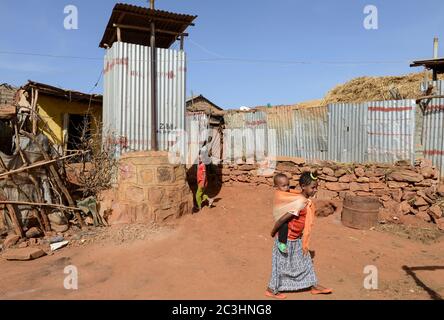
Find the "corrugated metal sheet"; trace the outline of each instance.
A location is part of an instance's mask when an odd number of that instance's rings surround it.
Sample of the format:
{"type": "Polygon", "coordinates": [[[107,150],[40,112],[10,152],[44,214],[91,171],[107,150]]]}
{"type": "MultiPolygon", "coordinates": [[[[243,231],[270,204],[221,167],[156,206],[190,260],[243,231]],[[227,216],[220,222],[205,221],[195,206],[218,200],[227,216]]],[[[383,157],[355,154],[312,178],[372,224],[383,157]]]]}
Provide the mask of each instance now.
{"type": "Polygon", "coordinates": [[[421,89],[424,93],[426,91],[429,86],[433,86],[435,89],[435,94],[442,95],[444,94],[444,81],[442,80],[437,80],[439,81],[435,81],[423,82],[421,84],[421,89]]]}
{"type": "Polygon", "coordinates": [[[302,157],[311,160],[326,160],[328,157],[328,113],[327,107],[316,107],[314,108],[308,108],[293,110],[294,134],[296,144],[296,153],[292,155],[302,157]]]}
{"type": "Polygon", "coordinates": [[[332,104],[328,105],[328,159],[340,162],[366,162],[368,159],[367,118],[367,106],[365,103],[351,104],[340,103],[338,104],[332,104]]]}
{"type": "Polygon", "coordinates": [[[228,112],[225,116],[225,127],[223,141],[223,159],[226,161],[236,161],[234,162],[246,161],[247,163],[264,159],[266,151],[269,151],[267,147],[270,137],[267,132],[267,123],[266,114],[260,110],[255,112],[228,112]]]}
{"type": "Polygon", "coordinates": [[[279,107],[271,108],[266,110],[267,118],[268,129],[275,133],[272,142],[276,145],[272,147],[276,156],[298,156],[298,151],[295,134],[294,127],[294,109],[291,107],[282,106],[284,107],[279,107]]]}
{"type": "Polygon", "coordinates": [[[207,131],[208,127],[209,118],[203,113],[187,113],[186,118],[186,131],[187,135],[186,158],[186,164],[192,164],[197,163],[200,148],[202,147],[204,141],[207,140],[209,132],[207,131]]]}
{"type": "Polygon", "coordinates": [[[388,163],[400,160],[409,160],[414,161],[415,155],[415,143],[414,139],[415,129],[415,115],[416,105],[414,100],[395,100],[391,101],[369,102],[354,104],[329,104],[329,131],[328,140],[329,160],[344,162],[381,162],[388,163]]]}
{"type": "MultiPolygon", "coordinates": [[[[120,42],[116,42],[106,53],[104,68],[103,131],[117,138],[120,149],[119,153],[131,151],[150,150],[151,113],[150,58],[150,47],[120,42]]],[[[186,68],[185,53],[180,51],[157,48],[157,70],[158,98],[157,104],[158,122],[158,141],[160,150],[167,150],[176,138],[177,132],[185,129],[185,80],[186,68]]]]}
{"type": "Polygon", "coordinates": [[[415,157],[415,143],[414,139],[415,129],[415,120],[416,104],[415,100],[394,100],[390,101],[368,102],[367,105],[368,110],[367,114],[368,118],[367,122],[368,124],[368,162],[390,163],[400,160],[410,160],[413,164],[415,157]]]}
{"type": "Polygon", "coordinates": [[[444,99],[433,99],[425,111],[423,129],[423,134],[424,156],[429,159],[431,159],[433,163],[440,171],[443,178],[444,176],[444,99]]]}
{"type": "Polygon", "coordinates": [[[242,159],[248,162],[268,157],[285,156],[305,157],[309,159],[327,159],[327,107],[301,109],[281,106],[283,107],[266,108],[253,112],[229,112],[224,116],[226,128],[230,131],[226,133],[224,152],[224,159],[234,161],[242,159]]]}

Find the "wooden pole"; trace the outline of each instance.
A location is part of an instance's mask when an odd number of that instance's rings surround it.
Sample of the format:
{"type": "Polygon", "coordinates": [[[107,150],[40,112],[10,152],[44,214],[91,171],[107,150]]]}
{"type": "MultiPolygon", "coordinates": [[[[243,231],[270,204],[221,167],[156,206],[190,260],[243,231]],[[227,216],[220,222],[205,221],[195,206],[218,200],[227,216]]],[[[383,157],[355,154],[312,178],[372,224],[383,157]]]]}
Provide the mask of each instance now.
{"type": "Polygon", "coordinates": [[[37,135],[38,121],[38,119],[36,115],[37,113],[37,104],[39,92],[39,91],[36,87],[35,91],[34,100],[33,110],[32,127],[32,133],[35,135],[37,135]]]}
{"type": "Polygon", "coordinates": [[[157,132],[157,69],[157,59],[155,29],[155,25],[152,20],[150,25],[151,33],[150,39],[151,59],[151,151],[158,151],[157,132]]]}
{"type": "MultiPolygon", "coordinates": [[[[18,235],[22,238],[26,237],[25,236],[25,234],[18,219],[17,213],[15,209],[12,204],[8,203],[5,203],[7,209],[10,217],[13,224],[13,227],[15,231],[16,235],[18,235]]],[[[0,200],[3,201],[6,199],[6,198],[1,191],[0,194],[0,200]]]]}
{"type": "MultiPolygon", "coordinates": [[[[123,24],[114,23],[113,26],[114,27],[118,29],[124,29],[142,31],[147,32],[151,32],[151,28],[142,27],[136,26],[127,25],[123,24]]],[[[162,33],[167,34],[180,36],[182,35],[187,36],[190,34],[186,33],[179,33],[171,31],[160,29],[158,29],[154,30],[158,33],[162,33]]]]}
{"type": "Polygon", "coordinates": [[[117,27],[117,41],[119,42],[123,41],[121,39],[121,31],[120,27],[117,27]]]}
{"type": "Polygon", "coordinates": [[[18,201],[0,200],[0,204],[3,205],[27,205],[31,206],[48,207],[58,208],[63,209],[77,211],[82,211],[82,210],[76,207],[72,207],[68,206],[54,204],[30,202],[18,201]]]}
{"type": "Polygon", "coordinates": [[[12,170],[2,173],[0,173],[0,178],[2,178],[8,176],[12,174],[18,173],[34,168],[47,165],[58,161],[79,155],[81,153],[76,153],[71,155],[70,155],[51,160],[47,161],[43,161],[37,162],[31,165],[17,169],[12,170]]]}

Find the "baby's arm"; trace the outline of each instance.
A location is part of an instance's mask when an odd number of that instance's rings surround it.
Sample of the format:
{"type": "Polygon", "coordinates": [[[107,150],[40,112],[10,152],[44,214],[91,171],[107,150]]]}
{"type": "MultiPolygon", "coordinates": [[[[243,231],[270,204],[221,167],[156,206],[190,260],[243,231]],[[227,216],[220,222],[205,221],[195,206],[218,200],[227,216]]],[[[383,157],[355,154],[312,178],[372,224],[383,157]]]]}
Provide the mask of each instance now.
{"type": "Polygon", "coordinates": [[[283,224],[289,221],[294,215],[293,213],[289,212],[288,212],[277,221],[276,222],[271,232],[271,237],[274,237],[275,235],[283,224]]]}

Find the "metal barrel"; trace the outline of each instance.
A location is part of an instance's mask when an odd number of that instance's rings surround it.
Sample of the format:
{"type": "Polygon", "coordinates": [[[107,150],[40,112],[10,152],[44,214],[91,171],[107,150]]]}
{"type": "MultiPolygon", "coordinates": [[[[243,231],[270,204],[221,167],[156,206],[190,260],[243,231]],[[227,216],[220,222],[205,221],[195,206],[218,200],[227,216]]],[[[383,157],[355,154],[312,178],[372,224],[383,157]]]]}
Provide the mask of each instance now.
{"type": "Polygon", "coordinates": [[[377,197],[353,196],[347,196],[344,201],[343,209],[341,217],[342,224],[348,227],[362,230],[369,229],[374,226],[378,223],[378,215],[381,205],[377,197]]]}

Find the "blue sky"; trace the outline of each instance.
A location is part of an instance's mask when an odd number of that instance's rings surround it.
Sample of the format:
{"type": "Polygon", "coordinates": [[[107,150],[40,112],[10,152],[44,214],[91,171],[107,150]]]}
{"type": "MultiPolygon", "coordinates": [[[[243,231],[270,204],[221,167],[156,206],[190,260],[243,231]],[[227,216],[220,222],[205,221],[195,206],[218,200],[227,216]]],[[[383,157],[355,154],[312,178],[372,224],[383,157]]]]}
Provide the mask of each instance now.
{"type": "MultiPolygon", "coordinates": [[[[442,42],[440,54],[444,52],[444,0],[313,0],[309,1],[297,0],[156,0],[156,7],[165,10],[198,15],[195,26],[188,29],[190,36],[185,45],[189,60],[188,65],[187,93],[201,93],[224,108],[270,104],[287,104],[323,97],[329,89],[356,76],[391,75],[402,74],[422,70],[409,68],[409,60],[431,57],[433,36],[438,36],[442,42]],[[363,26],[365,5],[375,5],[378,9],[379,26],[377,30],[366,30],[363,26]]],[[[104,50],[97,48],[116,0],[0,0],[0,82],[22,85],[29,79],[71,89],[90,92],[100,75],[104,50]],[[64,30],[64,7],[71,4],[77,6],[79,13],[79,30],[64,30]],[[9,54],[3,52],[22,52],[61,56],[81,56],[89,59],[57,58],[9,54]]],[[[148,1],[140,0],[129,0],[125,3],[146,6],[148,1]]],[[[93,92],[102,93],[102,82],[93,92]]]]}

